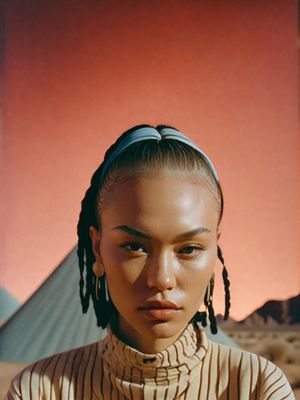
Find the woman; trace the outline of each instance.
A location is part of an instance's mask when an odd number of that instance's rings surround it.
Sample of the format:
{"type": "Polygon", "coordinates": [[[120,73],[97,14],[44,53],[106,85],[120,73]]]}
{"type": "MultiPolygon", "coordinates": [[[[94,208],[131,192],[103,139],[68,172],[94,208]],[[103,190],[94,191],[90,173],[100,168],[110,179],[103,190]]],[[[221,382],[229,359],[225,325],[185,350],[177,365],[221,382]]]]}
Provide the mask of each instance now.
{"type": "Polygon", "coordinates": [[[217,173],[207,156],[185,136],[172,127],[140,125],[122,134],[106,153],[104,160],[93,176],[83,201],[78,226],[78,252],[80,271],[80,293],[83,312],[86,312],[92,298],[98,326],[108,327],[108,335],[99,342],[47,358],[29,366],[13,380],[7,398],[12,399],[203,399],[256,399],[273,400],[294,399],[291,388],[281,370],[269,361],[256,355],[209,341],[197,321],[206,326],[206,312],[197,312],[203,302],[208,314],[211,331],[216,334],[217,329],[212,302],[215,265],[218,257],[222,263],[225,292],[225,319],[228,318],[230,303],[228,277],[221,251],[218,245],[219,229],[223,211],[223,197],[217,173]]]}

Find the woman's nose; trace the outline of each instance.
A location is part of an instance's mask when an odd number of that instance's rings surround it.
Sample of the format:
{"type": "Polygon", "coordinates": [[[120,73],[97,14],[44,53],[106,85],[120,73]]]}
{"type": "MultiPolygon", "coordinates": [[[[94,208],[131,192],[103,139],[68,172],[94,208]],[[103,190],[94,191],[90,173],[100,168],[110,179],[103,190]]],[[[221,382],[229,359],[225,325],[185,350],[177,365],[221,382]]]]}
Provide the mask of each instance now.
{"type": "Polygon", "coordinates": [[[176,273],[174,261],[166,254],[156,257],[152,257],[148,264],[146,272],[147,286],[150,288],[154,288],[159,291],[172,290],[176,285],[176,273]]]}

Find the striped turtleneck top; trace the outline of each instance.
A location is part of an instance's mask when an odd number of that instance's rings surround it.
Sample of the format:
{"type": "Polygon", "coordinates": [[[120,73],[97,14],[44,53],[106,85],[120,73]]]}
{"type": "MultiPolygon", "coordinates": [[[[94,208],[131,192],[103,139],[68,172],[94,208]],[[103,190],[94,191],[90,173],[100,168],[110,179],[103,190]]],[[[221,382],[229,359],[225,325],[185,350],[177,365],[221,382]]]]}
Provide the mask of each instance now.
{"type": "Polygon", "coordinates": [[[126,399],[137,400],[169,400],[174,399],[199,400],[290,400],[295,399],[290,386],[283,372],[276,366],[266,359],[249,352],[215,343],[207,339],[205,332],[198,325],[190,323],[175,343],[157,354],[144,354],[125,344],[108,327],[108,335],[102,340],[95,343],[49,357],[32,364],[19,373],[13,380],[6,399],[51,400],[91,399],[120,400],[126,399]]]}

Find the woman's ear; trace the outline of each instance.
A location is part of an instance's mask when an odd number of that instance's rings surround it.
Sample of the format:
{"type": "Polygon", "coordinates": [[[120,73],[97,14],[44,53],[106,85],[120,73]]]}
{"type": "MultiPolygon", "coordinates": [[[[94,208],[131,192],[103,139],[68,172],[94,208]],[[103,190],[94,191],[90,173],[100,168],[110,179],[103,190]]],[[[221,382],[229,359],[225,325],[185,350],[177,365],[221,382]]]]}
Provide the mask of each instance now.
{"type": "Polygon", "coordinates": [[[90,226],[89,229],[90,238],[92,242],[92,247],[94,255],[96,260],[100,261],[101,260],[100,245],[101,239],[101,235],[99,231],[93,226],[90,226]]]}

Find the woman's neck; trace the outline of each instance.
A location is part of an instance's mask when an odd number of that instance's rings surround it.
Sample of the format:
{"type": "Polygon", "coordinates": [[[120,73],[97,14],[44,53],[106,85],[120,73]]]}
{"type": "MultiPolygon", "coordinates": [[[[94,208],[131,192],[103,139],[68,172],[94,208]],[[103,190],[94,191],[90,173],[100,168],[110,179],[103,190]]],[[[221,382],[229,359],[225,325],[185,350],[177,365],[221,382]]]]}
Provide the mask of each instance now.
{"type": "Polygon", "coordinates": [[[166,338],[147,336],[143,336],[138,332],[128,325],[124,319],[120,318],[121,319],[117,318],[111,322],[111,326],[112,330],[117,337],[130,347],[134,348],[142,353],[147,354],[154,354],[160,352],[164,350],[174,343],[180,336],[184,330],[185,330],[186,326],[181,330],[174,335],[166,338]]]}

